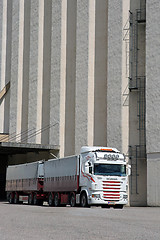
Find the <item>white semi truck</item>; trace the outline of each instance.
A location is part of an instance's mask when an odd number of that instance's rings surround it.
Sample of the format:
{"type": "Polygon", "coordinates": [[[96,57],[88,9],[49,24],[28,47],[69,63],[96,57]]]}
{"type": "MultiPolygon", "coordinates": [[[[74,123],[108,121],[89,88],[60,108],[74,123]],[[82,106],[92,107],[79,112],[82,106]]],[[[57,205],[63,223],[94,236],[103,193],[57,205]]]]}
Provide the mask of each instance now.
{"type": "Polygon", "coordinates": [[[8,166],[6,177],[6,188],[8,201],[11,203],[17,203],[21,201],[27,200],[29,204],[43,204],[43,201],[48,201],[49,206],[58,206],[62,204],[69,204],[73,207],[80,204],[83,207],[94,205],[99,205],[103,207],[108,207],[121,208],[128,203],[128,175],[130,175],[130,167],[126,162],[124,155],[119,152],[116,148],[98,147],[81,147],[80,155],[67,157],[58,159],[51,159],[47,161],[41,161],[17,165],[8,166]]]}

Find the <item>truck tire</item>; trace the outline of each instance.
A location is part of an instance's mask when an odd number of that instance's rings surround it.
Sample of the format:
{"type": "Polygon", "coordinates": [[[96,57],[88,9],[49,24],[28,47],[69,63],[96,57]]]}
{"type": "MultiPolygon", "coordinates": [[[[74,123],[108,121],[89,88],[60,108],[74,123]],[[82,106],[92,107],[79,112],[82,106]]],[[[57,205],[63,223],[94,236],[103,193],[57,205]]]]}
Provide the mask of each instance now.
{"type": "Polygon", "coordinates": [[[88,203],[87,196],[85,192],[84,191],[81,195],[80,202],[81,207],[88,207],[88,203]]]}
{"type": "Polygon", "coordinates": [[[55,193],[54,198],[54,206],[57,207],[60,205],[59,196],[58,198],[58,193],[55,193]]]}
{"type": "Polygon", "coordinates": [[[19,196],[17,192],[15,192],[14,197],[14,204],[18,204],[19,202],[19,196]]]}
{"type": "Polygon", "coordinates": [[[33,205],[33,194],[31,192],[28,197],[28,203],[29,205],[33,205]]]}
{"type": "Polygon", "coordinates": [[[53,206],[54,204],[53,194],[51,192],[49,195],[48,202],[49,206],[53,206]]]}
{"type": "Polygon", "coordinates": [[[9,195],[9,196],[8,200],[10,204],[13,204],[14,202],[14,195],[12,191],[9,195]]]}
{"type": "Polygon", "coordinates": [[[35,193],[33,197],[33,203],[34,205],[38,205],[38,203],[37,194],[35,193]]]}
{"type": "Polygon", "coordinates": [[[76,205],[76,199],[74,194],[72,193],[70,197],[70,203],[71,207],[75,207],[76,205]]]}

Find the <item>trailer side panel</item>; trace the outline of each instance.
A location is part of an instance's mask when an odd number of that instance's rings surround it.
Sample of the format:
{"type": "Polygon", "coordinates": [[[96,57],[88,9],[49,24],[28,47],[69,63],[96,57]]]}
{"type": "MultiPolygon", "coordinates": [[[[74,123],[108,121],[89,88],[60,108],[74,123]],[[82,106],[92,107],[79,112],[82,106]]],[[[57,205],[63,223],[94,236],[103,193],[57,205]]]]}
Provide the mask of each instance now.
{"type": "Polygon", "coordinates": [[[44,176],[44,191],[49,192],[65,192],[69,191],[69,192],[73,191],[77,191],[79,178],[79,174],[78,169],[79,169],[78,162],[78,156],[70,156],[72,157],[67,157],[62,159],[50,160],[44,163],[44,167],[45,171],[44,176]]]}
{"type": "Polygon", "coordinates": [[[38,166],[38,162],[33,162],[35,163],[31,163],[16,165],[10,166],[7,168],[6,179],[6,191],[36,191],[37,189],[37,176],[38,166]]]}

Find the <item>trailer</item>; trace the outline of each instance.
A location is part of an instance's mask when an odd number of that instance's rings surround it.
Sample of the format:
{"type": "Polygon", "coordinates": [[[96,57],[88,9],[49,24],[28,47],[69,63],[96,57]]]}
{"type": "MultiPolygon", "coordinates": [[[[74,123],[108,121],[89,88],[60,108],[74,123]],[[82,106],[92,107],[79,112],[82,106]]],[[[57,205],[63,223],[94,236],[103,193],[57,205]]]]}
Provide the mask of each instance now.
{"type": "Polygon", "coordinates": [[[71,205],[73,207],[77,205],[84,207],[94,205],[98,205],[104,207],[108,207],[121,208],[128,203],[128,177],[130,174],[130,166],[126,163],[125,156],[119,152],[116,148],[96,147],[82,147],[81,150],[80,155],[73,156],[57,159],[51,159],[47,161],[41,161],[17,165],[9,166],[8,165],[6,177],[6,184],[7,198],[10,203],[16,203],[26,201],[30,204],[38,205],[42,205],[44,201],[48,202],[49,206],[71,205]]]}

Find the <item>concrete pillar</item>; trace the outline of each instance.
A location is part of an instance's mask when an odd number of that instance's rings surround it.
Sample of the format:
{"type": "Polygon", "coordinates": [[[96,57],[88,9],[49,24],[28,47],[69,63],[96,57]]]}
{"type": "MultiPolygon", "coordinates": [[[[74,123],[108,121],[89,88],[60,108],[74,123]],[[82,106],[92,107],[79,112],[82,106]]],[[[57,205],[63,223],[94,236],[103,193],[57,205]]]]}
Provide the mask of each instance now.
{"type": "Polygon", "coordinates": [[[75,153],[79,153],[81,146],[86,145],[93,145],[93,102],[94,96],[89,99],[89,95],[91,92],[91,88],[93,91],[93,87],[94,81],[93,81],[94,55],[94,42],[95,37],[93,28],[92,28],[95,23],[95,1],[81,0],[83,1],[77,1],[77,30],[76,53],[76,101],[75,108],[76,106],[75,119],[75,153]],[[89,63],[91,64],[90,69],[89,67],[89,63]],[[89,119],[91,120],[89,123],[89,119]],[[91,33],[91,35],[88,34],[91,33]],[[93,39],[90,38],[93,37],[93,39]],[[91,45],[88,44],[91,43],[91,45]]]}
{"type": "Polygon", "coordinates": [[[108,2],[104,0],[100,1],[96,0],[96,10],[95,14],[96,18],[95,25],[95,68],[94,75],[95,73],[94,103],[94,145],[98,145],[105,146],[107,145],[107,55],[108,47],[107,42],[108,22],[108,2]]]}
{"type": "Polygon", "coordinates": [[[41,120],[42,112],[42,97],[43,63],[43,38],[44,16],[44,0],[41,1],[35,0],[31,2],[31,11],[30,32],[30,65],[29,80],[30,78],[29,87],[29,103],[28,124],[28,130],[30,131],[28,137],[28,142],[39,143],[41,142],[41,138],[42,124],[41,120]]]}
{"type": "Polygon", "coordinates": [[[66,74],[65,70],[66,66],[66,22],[67,4],[66,0],[59,1],[54,0],[52,2],[52,19],[51,42],[51,74],[50,97],[50,144],[60,145],[60,156],[64,156],[64,140],[65,108],[65,82],[66,74]]]}
{"type": "Polygon", "coordinates": [[[12,3],[12,47],[11,68],[11,86],[10,107],[10,131],[11,137],[12,135],[11,141],[16,141],[20,140],[21,126],[21,114],[22,92],[22,71],[23,47],[23,23],[24,5],[24,1],[19,1],[13,0],[12,3]]]}
{"type": "Polygon", "coordinates": [[[107,93],[107,146],[115,147],[121,151],[122,151],[122,65],[120,64],[122,61],[122,27],[123,29],[122,22],[122,7],[123,9],[122,1],[116,0],[109,0],[108,3],[108,70],[107,93]]]}
{"type": "Polygon", "coordinates": [[[160,2],[158,0],[154,1],[147,1],[146,6],[146,14],[147,18],[146,27],[146,140],[147,162],[147,204],[150,206],[160,206],[160,173],[159,175],[160,169],[160,133],[159,135],[160,127],[160,107],[159,103],[160,99],[159,90],[159,85],[160,67],[159,69],[160,53],[159,43],[160,35],[160,31],[158,19],[160,18],[160,11],[159,13],[160,6],[160,2]]]}
{"type": "MultiPolygon", "coordinates": [[[[1,61],[0,68],[0,92],[10,80],[11,76],[11,49],[12,29],[11,30],[12,22],[12,2],[13,1],[10,0],[6,1],[1,1],[1,5],[0,7],[1,11],[0,15],[1,19],[1,28],[2,30],[0,36],[0,63],[1,61]]],[[[9,91],[8,91],[4,98],[0,100],[0,113],[1,111],[0,118],[0,132],[8,133],[9,131],[9,113],[10,105],[9,107],[10,98],[9,100],[10,95],[9,91]]]]}
{"type": "Polygon", "coordinates": [[[68,0],[67,5],[67,22],[66,51],[66,90],[65,111],[65,154],[66,156],[73,155],[75,152],[75,88],[76,68],[76,26],[77,6],[77,2],[74,0],[68,0]]]}
{"type": "Polygon", "coordinates": [[[87,98],[88,102],[88,107],[87,111],[88,115],[88,120],[87,125],[88,123],[87,143],[89,146],[93,146],[95,144],[94,139],[94,133],[95,135],[94,129],[95,127],[94,122],[95,120],[94,111],[96,112],[94,108],[95,104],[95,81],[95,60],[95,41],[96,41],[95,37],[95,33],[96,13],[96,7],[97,1],[93,0],[95,1],[90,0],[89,3],[89,24],[88,35],[89,33],[88,40],[88,84],[88,94],[87,98]]]}
{"type": "Polygon", "coordinates": [[[21,129],[22,133],[21,140],[23,142],[27,142],[27,135],[31,132],[28,132],[28,113],[29,95],[29,65],[30,47],[30,1],[24,1],[24,28],[23,33],[24,37],[23,50],[23,79],[22,98],[22,112],[21,119],[22,117],[21,124],[21,129]]]}
{"type": "Polygon", "coordinates": [[[42,106],[42,130],[43,128],[42,135],[42,140],[41,138],[42,144],[49,144],[50,121],[50,93],[51,73],[51,30],[52,10],[52,1],[50,0],[44,2],[44,35],[43,37],[44,41],[43,48],[44,46],[43,59],[43,87],[42,106]]]}
{"type": "MultiPolygon", "coordinates": [[[[0,67],[0,91],[5,87],[5,83],[6,67],[6,53],[7,35],[7,1],[4,0],[0,2],[0,17],[1,19],[0,24],[1,24],[0,28],[2,29],[0,32],[0,67]]],[[[0,118],[0,132],[4,133],[4,101],[0,100],[0,113],[1,111],[0,118]]]]}

